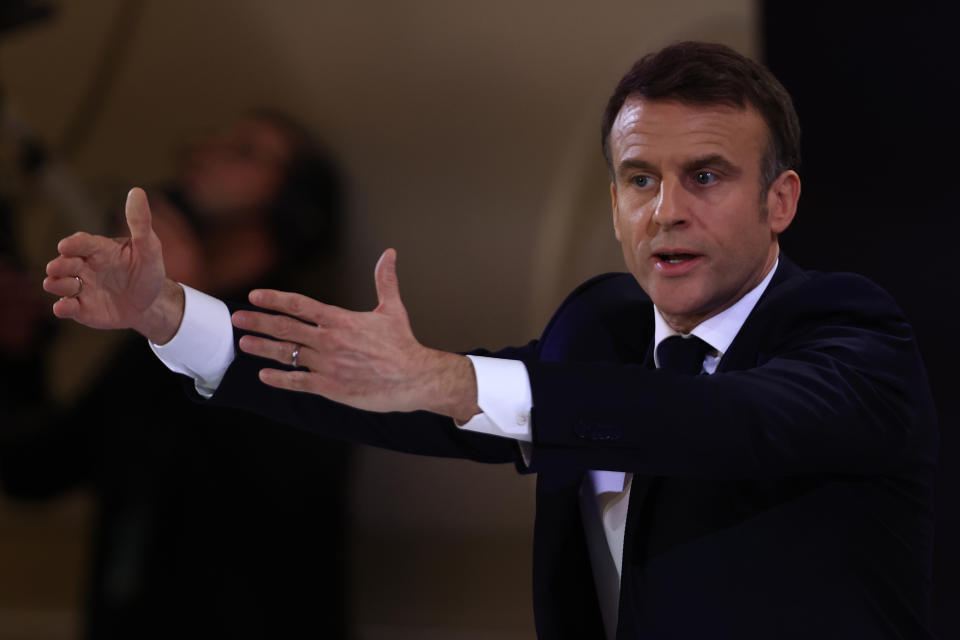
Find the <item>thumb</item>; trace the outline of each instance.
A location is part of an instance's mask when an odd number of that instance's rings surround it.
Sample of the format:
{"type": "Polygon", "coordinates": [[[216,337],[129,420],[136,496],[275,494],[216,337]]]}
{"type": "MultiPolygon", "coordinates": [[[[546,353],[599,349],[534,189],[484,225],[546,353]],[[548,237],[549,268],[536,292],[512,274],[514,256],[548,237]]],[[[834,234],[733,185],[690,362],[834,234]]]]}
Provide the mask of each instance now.
{"type": "Polygon", "coordinates": [[[396,270],[396,264],[397,252],[392,248],[384,251],[376,264],[374,276],[379,305],[378,310],[389,312],[398,309],[403,309],[399,291],[399,283],[396,270]]]}
{"type": "Polygon", "coordinates": [[[125,214],[128,227],[134,240],[144,240],[152,234],[151,213],[146,195],[142,188],[136,187],[128,192],[125,208],[125,214]]]}

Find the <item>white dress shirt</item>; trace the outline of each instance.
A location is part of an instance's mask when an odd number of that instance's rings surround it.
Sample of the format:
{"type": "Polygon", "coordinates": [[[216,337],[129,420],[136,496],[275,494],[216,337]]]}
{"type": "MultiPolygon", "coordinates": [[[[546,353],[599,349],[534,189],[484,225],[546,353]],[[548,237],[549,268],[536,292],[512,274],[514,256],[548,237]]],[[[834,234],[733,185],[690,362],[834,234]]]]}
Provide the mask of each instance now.
{"type": "Polygon", "coordinates": [[[150,342],[150,347],[165,365],[173,371],[194,378],[197,391],[203,397],[210,399],[235,357],[231,319],[228,307],[220,300],[181,284],[185,295],[184,314],[177,332],[170,341],[160,346],[150,342]]]}
{"type": "MultiPolygon", "coordinates": [[[[618,471],[595,470],[588,473],[581,490],[581,503],[595,579],[608,638],[615,638],[625,528],[632,474],[618,471]],[[599,557],[608,551],[610,557],[599,557]]],[[[162,346],[150,344],[154,352],[170,370],[193,377],[198,393],[205,397],[211,397],[235,357],[229,311],[223,302],[183,285],[185,293],[184,317],[174,339],[162,346]]],[[[468,355],[475,369],[480,413],[459,428],[517,440],[524,458],[529,463],[532,452],[532,391],[526,367],[519,361],[468,355]]],[[[778,260],[762,281],[732,306],[698,325],[690,332],[712,347],[704,359],[702,372],[712,374],[769,283],[778,265],[778,260]]],[[[676,334],[654,306],[654,363],[659,367],[656,349],[663,340],[676,334]]]]}

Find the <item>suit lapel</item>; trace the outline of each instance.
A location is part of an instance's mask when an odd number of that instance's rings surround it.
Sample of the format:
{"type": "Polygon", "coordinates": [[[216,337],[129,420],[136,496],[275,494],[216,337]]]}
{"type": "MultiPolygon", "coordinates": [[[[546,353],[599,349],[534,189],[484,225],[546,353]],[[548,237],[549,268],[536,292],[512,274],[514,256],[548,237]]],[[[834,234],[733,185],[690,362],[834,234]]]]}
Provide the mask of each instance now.
{"type": "MultiPolygon", "coordinates": [[[[645,544],[645,538],[643,522],[645,509],[650,494],[656,491],[660,481],[660,478],[635,475],[632,480],[624,536],[617,640],[636,640],[635,622],[638,618],[637,604],[642,601],[642,594],[635,593],[635,582],[631,578],[636,548],[642,548],[645,544]]],[[[654,340],[651,334],[643,363],[644,367],[651,370],[655,368],[654,355],[654,340]]]]}
{"type": "Polygon", "coordinates": [[[801,277],[804,272],[785,256],[781,255],[778,267],[770,283],[747,318],[734,340],[718,364],[716,373],[740,370],[756,366],[757,361],[763,357],[759,347],[763,342],[764,337],[777,329],[778,323],[772,322],[770,316],[771,310],[779,307],[775,302],[791,294],[795,287],[805,280],[801,277]]]}

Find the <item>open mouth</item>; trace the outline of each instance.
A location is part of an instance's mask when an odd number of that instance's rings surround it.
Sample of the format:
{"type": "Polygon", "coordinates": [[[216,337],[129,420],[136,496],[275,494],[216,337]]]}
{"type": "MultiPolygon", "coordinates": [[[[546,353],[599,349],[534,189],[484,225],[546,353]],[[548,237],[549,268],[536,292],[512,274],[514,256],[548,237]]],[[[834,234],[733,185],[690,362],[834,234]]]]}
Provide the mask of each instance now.
{"type": "Polygon", "coordinates": [[[698,257],[697,255],[688,253],[659,253],[655,255],[663,262],[671,264],[678,264],[698,257]]]}

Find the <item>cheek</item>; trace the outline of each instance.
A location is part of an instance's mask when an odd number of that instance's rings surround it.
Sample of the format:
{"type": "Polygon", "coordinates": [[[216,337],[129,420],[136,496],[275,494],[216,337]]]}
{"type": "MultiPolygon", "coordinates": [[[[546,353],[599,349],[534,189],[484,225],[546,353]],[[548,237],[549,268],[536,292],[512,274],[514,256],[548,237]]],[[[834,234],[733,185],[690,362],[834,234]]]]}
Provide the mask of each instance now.
{"type": "Polygon", "coordinates": [[[618,213],[616,228],[618,241],[629,243],[634,246],[646,242],[647,230],[647,221],[650,219],[646,208],[641,206],[622,208],[618,213]]]}

